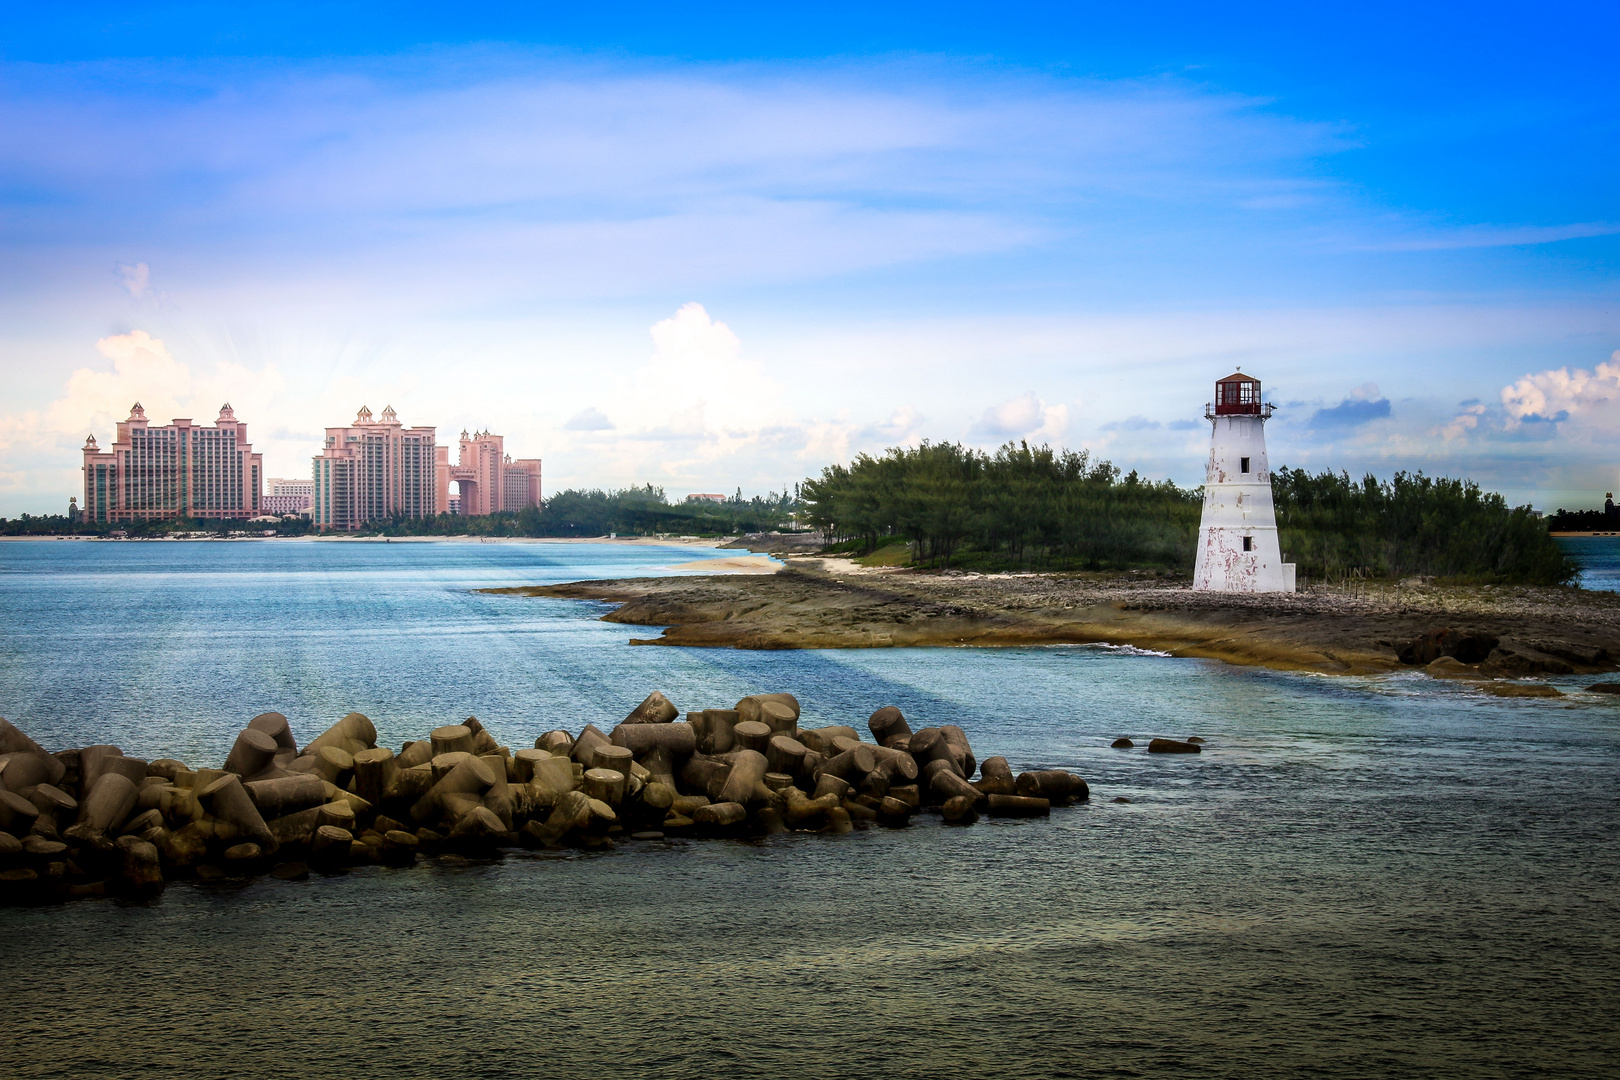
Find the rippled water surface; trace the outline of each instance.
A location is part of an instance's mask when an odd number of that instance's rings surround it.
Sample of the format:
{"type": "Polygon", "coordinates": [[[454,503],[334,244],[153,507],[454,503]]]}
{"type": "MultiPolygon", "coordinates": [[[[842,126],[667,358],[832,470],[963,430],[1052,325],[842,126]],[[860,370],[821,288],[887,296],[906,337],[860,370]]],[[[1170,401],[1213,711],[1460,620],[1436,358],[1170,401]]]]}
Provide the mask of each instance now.
{"type": "Polygon", "coordinates": [[[1093,803],[1035,821],[784,837],[761,843],[626,843],[605,855],[513,856],[493,865],[372,868],[321,881],[176,884],[146,907],[99,901],[0,914],[0,1076],[951,1076],[1603,1076],[1620,1056],[1620,707],[1566,680],[1563,700],[1497,700],[1418,676],[1335,680],[1095,648],[747,652],[626,647],[643,630],[593,621],[601,605],[477,595],[476,587],[649,573],[705,552],[617,544],[0,543],[0,712],[51,748],[110,740],[131,753],[213,764],[247,716],[274,707],[307,739],[351,708],[368,713],[390,745],[471,714],[515,748],[552,726],[609,725],[655,687],[686,708],[725,705],[748,691],[790,689],[805,703],[805,723],[861,722],[877,704],[898,703],[914,721],[961,723],[980,755],[1075,769],[1092,781],[1093,803]],[[1106,747],[1117,735],[1204,735],[1204,755],[1164,758],[1106,747]]]}

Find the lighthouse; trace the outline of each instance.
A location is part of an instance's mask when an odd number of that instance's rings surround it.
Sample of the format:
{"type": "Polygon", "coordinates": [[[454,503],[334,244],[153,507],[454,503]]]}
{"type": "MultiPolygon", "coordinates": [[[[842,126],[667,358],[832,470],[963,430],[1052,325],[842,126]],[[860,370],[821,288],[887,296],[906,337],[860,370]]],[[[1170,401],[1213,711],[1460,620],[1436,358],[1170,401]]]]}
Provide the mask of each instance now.
{"type": "Polygon", "coordinates": [[[1213,424],[1193,583],[1194,590],[1230,592],[1294,592],[1295,565],[1282,562],[1264,436],[1264,423],[1271,416],[1272,406],[1262,402],[1260,381],[1239,371],[1216,382],[1214,401],[1204,415],[1213,424]]]}

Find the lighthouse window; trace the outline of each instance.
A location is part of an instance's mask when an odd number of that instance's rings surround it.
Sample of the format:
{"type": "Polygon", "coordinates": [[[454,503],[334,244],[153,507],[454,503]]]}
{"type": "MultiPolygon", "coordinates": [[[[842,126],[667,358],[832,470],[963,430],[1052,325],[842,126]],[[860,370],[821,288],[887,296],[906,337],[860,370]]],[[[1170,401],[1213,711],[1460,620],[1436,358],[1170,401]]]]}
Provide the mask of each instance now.
{"type": "Polygon", "coordinates": [[[1246,474],[1250,471],[1250,458],[1245,456],[1240,458],[1240,472],[1246,474]]]}
{"type": "Polygon", "coordinates": [[[1252,537],[1248,536],[1244,536],[1242,539],[1242,550],[1247,552],[1252,550],[1252,537]]]}

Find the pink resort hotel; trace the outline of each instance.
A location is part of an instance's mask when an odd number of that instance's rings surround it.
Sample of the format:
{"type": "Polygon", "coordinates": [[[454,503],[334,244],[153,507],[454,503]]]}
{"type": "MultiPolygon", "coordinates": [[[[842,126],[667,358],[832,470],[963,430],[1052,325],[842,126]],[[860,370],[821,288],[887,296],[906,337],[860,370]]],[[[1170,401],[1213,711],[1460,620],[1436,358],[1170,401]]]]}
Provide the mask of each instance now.
{"type": "Polygon", "coordinates": [[[458,462],[449,462],[449,447],[436,445],[435,427],[404,427],[390,406],[377,418],[363,406],[351,426],[326,429],[324,450],[314,458],[310,483],[281,481],[287,492],[265,497],[262,458],[247,441],[247,428],[226,404],[212,428],[182,418],[161,426],[151,425],[138,402],[126,421],[118,423],[116,441],[104,452],[90,435],[83,449],[83,512],[86,520],[108,522],[185,517],[246,520],[284,512],[307,512],[319,530],[355,530],[370,522],[396,517],[429,517],[444,513],[481,515],[541,505],[541,459],[513,459],[504,452],[504,437],[487,432],[461,433],[458,462]]]}
{"type": "Polygon", "coordinates": [[[167,425],[151,426],[140,403],[135,404],[128,419],[117,424],[116,439],[109,450],[100,450],[92,434],[83,446],[84,512],[87,521],[111,522],[186,517],[214,519],[247,519],[260,516],[262,456],[252,450],[247,437],[247,425],[237,421],[229,403],[222,406],[214,427],[197,426],[189,419],[176,419],[167,425]]]}
{"type": "Polygon", "coordinates": [[[371,521],[398,516],[419,518],[453,511],[468,516],[519,510],[541,503],[541,459],[513,459],[504,452],[504,437],[486,432],[461,435],[457,465],[449,462],[449,447],[436,445],[434,427],[403,427],[392,407],[386,407],[378,420],[363,406],[350,427],[327,428],[324,451],[314,459],[311,517],[321,530],[354,530],[371,521]],[[457,484],[457,495],[452,499],[450,484],[457,484]]]}

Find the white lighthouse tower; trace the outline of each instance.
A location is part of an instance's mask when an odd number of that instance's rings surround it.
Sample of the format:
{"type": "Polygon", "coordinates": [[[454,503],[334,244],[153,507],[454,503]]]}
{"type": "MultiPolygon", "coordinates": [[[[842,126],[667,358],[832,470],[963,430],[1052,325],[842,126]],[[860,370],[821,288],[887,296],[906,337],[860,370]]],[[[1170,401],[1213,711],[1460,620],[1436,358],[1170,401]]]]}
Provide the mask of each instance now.
{"type": "Polygon", "coordinates": [[[1205,415],[1213,424],[1193,583],[1194,590],[1234,592],[1294,592],[1295,565],[1282,563],[1263,428],[1273,407],[1262,402],[1260,381],[1239,371],[1217,382],[1214,402],[1205,415]]]}

